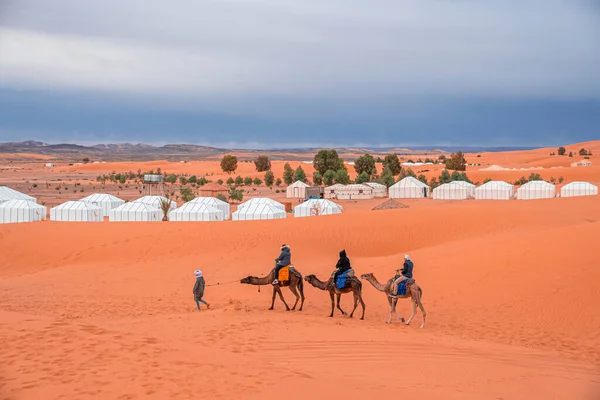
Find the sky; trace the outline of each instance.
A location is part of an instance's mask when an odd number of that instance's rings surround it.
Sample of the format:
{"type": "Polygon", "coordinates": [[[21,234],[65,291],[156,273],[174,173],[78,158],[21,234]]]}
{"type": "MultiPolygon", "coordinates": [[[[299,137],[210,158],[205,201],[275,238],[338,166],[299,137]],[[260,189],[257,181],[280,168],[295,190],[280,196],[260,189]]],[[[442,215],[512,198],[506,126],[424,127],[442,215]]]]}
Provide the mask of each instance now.
{"type": "Polygon", "coordinates": [[[127,0],[0,0],[0,142],[30,140],[87,144],[124,142],[161,144],[184,143],[241,148],[265,148],[333,146],[549,146],[600,139],[600,1],[590,0],[326,0],[127,0]]]}

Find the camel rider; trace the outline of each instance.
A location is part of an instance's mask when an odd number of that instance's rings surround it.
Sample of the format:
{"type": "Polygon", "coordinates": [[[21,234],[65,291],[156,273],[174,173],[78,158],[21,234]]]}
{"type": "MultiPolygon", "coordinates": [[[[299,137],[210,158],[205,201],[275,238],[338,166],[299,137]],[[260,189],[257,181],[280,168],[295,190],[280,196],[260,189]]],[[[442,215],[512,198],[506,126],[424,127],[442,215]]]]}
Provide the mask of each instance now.
{"type": "Polygon", "coordinates": [[[278,274],[280,269],[287,266],[291,264],[291,257],[290,246],[284,243],[281,247],[281,253],[279,257],[275,260],[276,264],[275,268],[273,285],[277,285],[279,283],[278,279],[278,274]]]}
{"type": "Polygon", "coordinates": [[[412,278],[413,274],[412,275],[414,265],[409,255],[405,253],[404,260],[403,268],[401,271],[397,270],[397,272],[400,272],[400,275],[393,278],[395,279],[392,285],[392,290],[393,290],[392,294],[395,296],[397,295],[398,287],[399,283],[407,279],[412,278]]]}
{"type": "Polygon", "coordinates": [[[332,277],[334,282],[335,282],[339,274],[340,274],[351,269],[351,266],[350,261],[346,254],[346,253],[345,249],[339,252],[339,260],[337,261],[336,268],[336,272],[335,270],[332,277]]]}

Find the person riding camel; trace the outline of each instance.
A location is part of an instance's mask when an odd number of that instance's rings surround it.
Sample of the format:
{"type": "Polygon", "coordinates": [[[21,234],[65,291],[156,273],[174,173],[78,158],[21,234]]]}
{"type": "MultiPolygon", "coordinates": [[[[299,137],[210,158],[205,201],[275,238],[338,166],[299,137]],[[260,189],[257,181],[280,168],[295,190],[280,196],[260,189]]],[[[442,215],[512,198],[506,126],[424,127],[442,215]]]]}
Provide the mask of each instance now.
{"type": "Polygon", "coordinates": [[[274,280],[271,284],[275,285],[279,284],[278,278],[279,270],[284,267],[291,265],[291,257],[290,246],[284,243],[281,247],[281,253],[279,257],[275,259],[276,265],[274,271],[274,280]]]}
{"type": "Polygon", "coordinates": [[[338,276],[343,272],[351,270],[351,264],[349,258],[348,258],[345,250],[343,250],[339,252],[339,259],[335,267],[337,269],[333,272],[332,277],[334,285],[336,281],[338,276]]]}
{"type": "Polygon", "coordinates": [[[404,280],[412,278],[413,274],[413,269],[414,265],[409,255],[405,253],[404,258],[403,270],[397,270],[400,274],[395,276],[392,285],[392,295],[395,296],[397,295],[398,289],[399,284],[404,280]]]}

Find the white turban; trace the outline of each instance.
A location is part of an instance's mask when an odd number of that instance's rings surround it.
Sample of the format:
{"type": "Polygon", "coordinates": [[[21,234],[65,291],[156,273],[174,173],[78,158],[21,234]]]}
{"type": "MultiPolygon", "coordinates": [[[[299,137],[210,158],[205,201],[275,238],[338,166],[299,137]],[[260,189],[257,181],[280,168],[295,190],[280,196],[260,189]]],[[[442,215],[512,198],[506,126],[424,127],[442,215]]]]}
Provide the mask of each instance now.
{"type": "Polygon", "coordinates": [[[195,270],[194,272],[196,276],[197,277],[201,277],[202,275],[202,271],[200,270],[195,270]]]}
{"type": "Polygon", "coordinates": [[[407,254],[405,254],[404,257],[406,260],[410,260],[410,256],[407,254]]]}

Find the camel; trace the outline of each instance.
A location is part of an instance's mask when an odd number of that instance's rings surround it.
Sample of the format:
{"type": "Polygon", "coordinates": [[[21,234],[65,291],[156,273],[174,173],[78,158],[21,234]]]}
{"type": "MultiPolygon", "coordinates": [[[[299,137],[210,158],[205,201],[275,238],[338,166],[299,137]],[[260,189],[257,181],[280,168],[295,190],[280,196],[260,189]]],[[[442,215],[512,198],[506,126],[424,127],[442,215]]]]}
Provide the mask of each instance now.
{"type": "Polygon", "coordinates": [[[418,305],[421,310],[423,316],[423,320],[420,328],[424,328],[426,317],[426,312],[422,304],[422,289],[416,284],[414,279],[410,278],[407,284],[407,290],[405,295],[398,295],[395,297],[390,297],[393,291],[392,284],[393,280],[391,279],[385,284],[380,284],[372,273],[368,273],[361,275],[361,278],[368,281],[378,290],[385,293],[389,304],[390,313],[387,323],[392,324],[392,312],[396,315],[400,321],[408,325],[416,314],[418,305]],[[396,309],[396,305],[399,298],[411,298],[412,308],[412,314],[408,320],[406,321],[397,314],[396,309]]]}
{"type": "MultiPolygon", "coordinates": [[[[299,300],[301,299],[301,303],[298,311],[302,311],[303,305],[305,298],[303,291],[304,286],[301,273],[290,266],[289,271],[289,281],[285,282],[281,282],[277,285],[273,285],[273,290],[272,303],[269,310],[273,310],[276,296],[277,293],[284,304],[286,308],[286,311],[290,311],[290,308],[286,302],[281,291],[281,286],[288,286],[290,290],[296,298],[294,305],[291,310],[295,310],[299,300]]],[[[251,276],[241,279],[240,283],[254,285],[266,285],[271,284],[274,280],[274,271],[272,270],[266,277],[260,278],[251,276]]]]}
{"type": "Polygon", "coordinates": [[[331,299],[331,312],[330,317],[333,317],[334,313],[334,294],[337,295],[337,307],[343,315],[348,315],[340,306],[340,300],[341,294],[352,292],[354,297],[354,307],[349,317],[352,318],[359,301],[360,301],[362,308],[362,315],[360,319],[364,321],[365,305],[361,295],[362,286],[362,282],[358,279],[354,277],[348,277],[346,285],[343,289],[338,290],[333,282],[333,278],[329,278],[326,282],[320,281],[316,276],[311,274],[305,277],[305,280],[318,289],[329,291],[331,299]]]}

